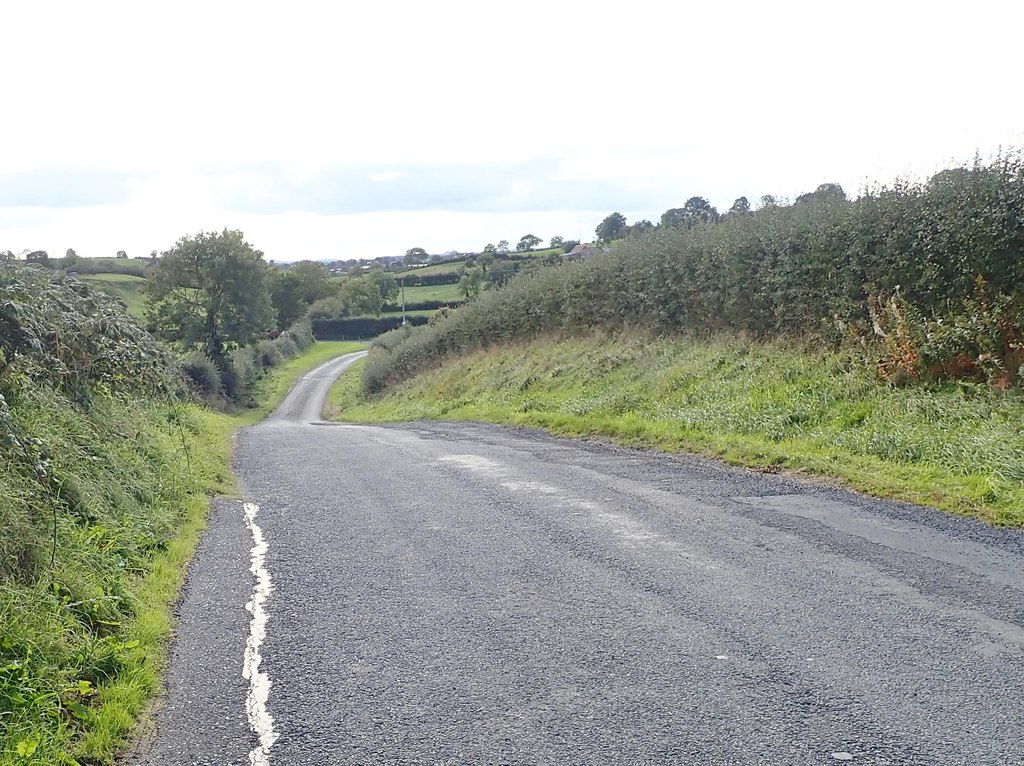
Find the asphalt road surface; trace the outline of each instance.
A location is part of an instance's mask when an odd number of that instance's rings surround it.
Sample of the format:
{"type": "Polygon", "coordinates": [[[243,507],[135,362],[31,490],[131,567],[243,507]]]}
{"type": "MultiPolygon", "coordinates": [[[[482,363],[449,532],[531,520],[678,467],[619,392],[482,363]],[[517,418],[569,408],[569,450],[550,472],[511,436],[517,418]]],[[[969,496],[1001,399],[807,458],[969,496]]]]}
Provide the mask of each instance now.
{"type": "Polygon", "coordinates": [[[247,504],[219,501],[189,576],[166,694],[154,734],[135,764],[758,764],[1024,764],[1024,542],[1019,532],[995,530],[936,512],[681,457],[545,436],[535,431],[469,424],[413,424],[393,428],[317,423],[322,394],[349,356],[308,376],[270,420],[239,435],[235,462],[247,504]]]}

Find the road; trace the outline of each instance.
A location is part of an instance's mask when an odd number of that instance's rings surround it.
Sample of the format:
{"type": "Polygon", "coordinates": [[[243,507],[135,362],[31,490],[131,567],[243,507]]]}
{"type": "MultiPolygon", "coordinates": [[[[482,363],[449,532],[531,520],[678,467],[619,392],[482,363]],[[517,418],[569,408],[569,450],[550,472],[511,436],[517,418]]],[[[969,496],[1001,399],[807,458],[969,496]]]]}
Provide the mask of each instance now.
{"type": "Polygon", "coordinates": [[[1024,542],[1021,535],[923,509],[689,458],[551,437],[534,431],[470,424],[412,424],[394,427],[331,425],[316,421],[324,390],[346,359],[307,377],[270,420],[239,435],[235,461],[247,505],[218,500],[188,579],[166,694],[155,734],[134,760],[139,764],[838,764],[1024,764],[1024,542]]]}

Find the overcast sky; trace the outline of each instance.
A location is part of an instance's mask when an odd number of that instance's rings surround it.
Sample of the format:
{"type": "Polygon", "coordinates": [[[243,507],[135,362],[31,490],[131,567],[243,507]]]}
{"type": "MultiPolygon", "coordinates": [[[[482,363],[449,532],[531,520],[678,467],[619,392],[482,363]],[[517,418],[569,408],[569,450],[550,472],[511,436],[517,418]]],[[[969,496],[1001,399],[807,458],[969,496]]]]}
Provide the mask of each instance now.
{"type": "Polygon", "coordinates": [[[1009,0],[962,3],[912,2],[650,2],[613,3],[549,0],[495,4],[478,2],[176,2],[6,3],[2,16],[0,95],[0,250],[44,249],[57,256],[74,247],[81,255],[145,255],[201,230],[241,228],[251,243],[278,261],[395,255],[417,245],[430,251],[469,250],[528,234],[586,239],[611,211],[649,220],[699,194],[723,210],[739,195],[794,197],[824,182],[838,182],[852,195],[869,183],[902,176],[925,177],[946,166],[1024,144],[1020,32],[1024,27],[1024,3],[1009,0]]]}

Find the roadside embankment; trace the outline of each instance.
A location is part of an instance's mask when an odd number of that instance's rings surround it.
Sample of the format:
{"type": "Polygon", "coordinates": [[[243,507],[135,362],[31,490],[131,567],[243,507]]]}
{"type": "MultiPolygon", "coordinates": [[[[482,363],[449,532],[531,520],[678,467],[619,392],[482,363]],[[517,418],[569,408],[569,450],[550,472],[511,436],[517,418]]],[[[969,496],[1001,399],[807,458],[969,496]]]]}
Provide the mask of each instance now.
{"type": "Polygon", "coordinates": [[[703,454],[759,470],[788,471],[832,479],[869,494],[933,506],[1005,526],[1024,526],[1024,398],[1019,389],[1000,391],[980,383],[962,381],[901,387],[884,381],[861,364],[830,353],[800,349],[791,344],[756,344],[727,337],[706,341],[621,335],[593,335],[581,338],[549,339],[505,345],[455,358],[371,397],[363,393],[358,366],[339,380],[328,399],[327,416],[333,419],[360,422],[383,422],[428,419],[472,420],[540,427],[561,435],[610,438],[628,445],[703,454]]]}
{"type": "Polygon", "coordinates": [[[319,343],[284,365],[273,369],[257,384],[257,406],[229,416],[161,393],[162,351],[112,303],[90,292],[76,297],[57,281],[34,286],[30,295],[50,295],[68,305],[66,324],[59,324],[49,309],[36,320],[27,301],[15,304],[10,339],[26,338],[22,346],[0,347],[0,523],[0,764],[110,764],[158,689],[173,625],[172,609],[205,522],[210,496],[236,492],[230,461],[232,436],[238,427],[255,423],[271,411],[298,377],[332,357],[363,347],[358,343],[319,343]]]}

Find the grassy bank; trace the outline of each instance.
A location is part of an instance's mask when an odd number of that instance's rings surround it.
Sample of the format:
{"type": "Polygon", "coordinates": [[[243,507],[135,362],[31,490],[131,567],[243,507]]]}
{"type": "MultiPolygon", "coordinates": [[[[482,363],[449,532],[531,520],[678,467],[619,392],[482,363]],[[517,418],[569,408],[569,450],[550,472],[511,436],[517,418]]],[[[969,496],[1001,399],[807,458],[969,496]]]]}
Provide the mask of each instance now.
{"type": "Polygon", "coordinates": [[[350,343],[319,343],[297,358],[271,371],[259,384],[259,407],[230,416],[197,406],[137,397],[97,397],[86,409],[47,387],[26,388],[11,405],[3,425],[13,434],[33,439],[24,450],[45,462],[45,480],[58,482],[56,497],[39,487],[44,473],[21,470],[20,464],[0,465],[0,689],[0,764],[109,764],[157,689],[171,633],[173,604],[204,524],[210,495],[236,493],[230,465],[230,440],[236,428],[256,422],[272,410],[300,375],[333,357],[362,346],[350,343]]]}
{"type": "Polygon", "coordinates": [[[535,341],[472,353],[389,388],[384,395],[369,400],[362,394],[358,370],[343,376],[330,395],[327,415],[340,421],[381,422],[420,419],[461,419],[542,427],[561,435],[609,437],[626,444],[708,455],[763,470],[789,470],[833,478],[866,493],[930,505],[1007,526],[1024,526],[1024,396],[1018,391],[999,392],[980,384],[963,382],[899,388],[885,383],[869,371],[833,355],[778,345],[757,345],[729,339],[706,341],[593,336],[579,339],[535,341]]]}

